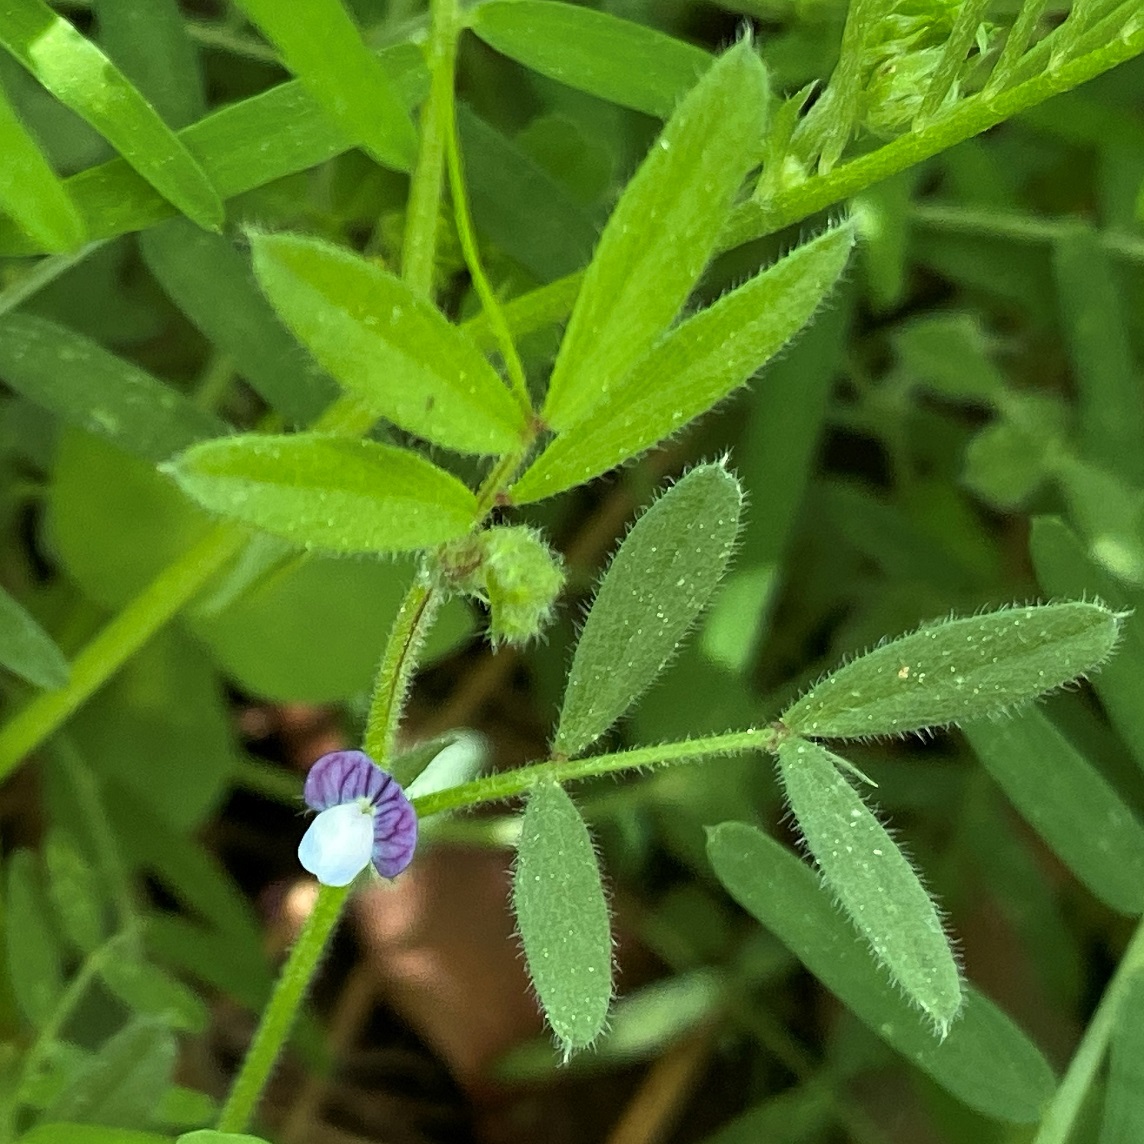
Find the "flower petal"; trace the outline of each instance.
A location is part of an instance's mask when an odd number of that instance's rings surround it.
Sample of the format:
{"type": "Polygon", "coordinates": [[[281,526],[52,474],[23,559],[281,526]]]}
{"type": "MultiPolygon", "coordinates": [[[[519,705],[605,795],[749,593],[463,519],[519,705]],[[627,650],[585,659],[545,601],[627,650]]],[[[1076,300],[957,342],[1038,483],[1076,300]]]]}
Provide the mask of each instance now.
{"type": "Polygon", "coordinates": [[[344,887],[369,863],[375,843],[373,815],[356,801],[330,807],[320,812],[309,826],[298,848],[299,860],[303,867],[317,877],[324,885],[344,887]]]}
{"type": "Polygon", "coordinates": [[[372,861],[377,872],[383,877],[393,878],[408,866],[416,847],[418,834],[418,822],[415,810],[396,781],[391,780],[376,802],[373,823],[372,861]]]}
{"type": "Polygon", "coordinates": [[[303,795],[305,801],[311,809],[323,811],[342,803],[347,803],[363,797],[373,802],[383,787],[386,776],[363,751],[352,750],[331,752],[321,757],[310,770],[305,781],[303,795]]]}

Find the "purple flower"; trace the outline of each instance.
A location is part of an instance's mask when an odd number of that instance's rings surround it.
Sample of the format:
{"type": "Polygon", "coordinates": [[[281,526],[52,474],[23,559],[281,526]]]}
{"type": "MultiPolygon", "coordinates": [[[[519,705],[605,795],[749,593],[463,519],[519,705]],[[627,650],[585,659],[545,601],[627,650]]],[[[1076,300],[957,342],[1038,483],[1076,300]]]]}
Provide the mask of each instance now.
{"type": "Polygon", "coordinates": [[[398,783],[363,752],[351,750],[327,753],[314,764],[306,778],[303,795],[308,807],[319,812],[302,839],[298,851],[300,863],[322,883],[331,886],[347,886],[371,860],[379,875],[393,879],[410,863],[416,846],[418,827],[417,815],[398,783]]]}

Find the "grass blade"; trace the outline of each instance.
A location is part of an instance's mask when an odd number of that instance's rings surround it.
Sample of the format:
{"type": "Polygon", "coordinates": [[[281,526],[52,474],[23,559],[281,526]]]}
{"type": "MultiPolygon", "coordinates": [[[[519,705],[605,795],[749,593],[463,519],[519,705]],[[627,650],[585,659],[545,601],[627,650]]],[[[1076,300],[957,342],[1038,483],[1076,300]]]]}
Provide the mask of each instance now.
{"type": "Polygon", "coordinates": [[[985,721],[968,724],[963,730],[978,758],[1022,816],[1075,875],[1101,900],[1119,912],[1138,917],[1144,910],[1144,827],[1110,784],[1061,733],[1040,709],[1032,709],[1005,723],[985,721]]]}
{"type": "Polygon", "coordinates": [[[45,689],[60,689],[68,683],[69,669],[67,661],[55,643],[29,613],[4,590],[0,587],[0,665],[36,686],[45,689]]]}
{"type": "Polygon", "coordinates": [[[378,162],[400,171],[410,171],[416,154],[417,138],[409,113],[391,79],[367,47],[345,7],[337,0],[293,0],[287,5],[278,0],[238,0],[240,6],[278,48],[288,66],[319,105],[348,137],[365,147],[378,162]]]}
{"type": "Polygon", "coordinates": [[[851,923],[836,909],[827,890],[806,863],[758,829],[743,823],[727,822],[708,831],[708,855],[717,876],[733,898],[786,945],[869,1029],[966,1105],[996,1119],[1022,1124],[1037,1123],[1056,1086],[1052,1071],[1035,1045],[995,1006],[970,986],[964,1005],[948,1036],[940,1043],[855,937],[851,923]]]}
{"type": "Polygon", "coordinates": [[[14,313],[0,319],[0,377],[28,399],[52,411],[63,420],[100,436],[132,454],[157,463],[199,441],[228,434],[227,424],[138,367],[114,355],[95,342],[51,321],[30,314],[14,313]]]}
{"type": "Polygon", "coordinates": [[[491,0],[474,8],[470,25],[475,34],[498,51],[545,76],[617,104],[666,120],[679,100],[713,62],[707,52],[658,31],[601,11],[547,0],[491,0]]]}
{"type": "Polygon", "coordinates": [[[169,202],[204,228],[218,230],[224,221],[224,209],[218,193],[196,159],[144,97],[104,53],[40,0],[9,0],[0,10],[0,44],[33,74],[43,86],[108,140],[131,166],[169,202]]]}
{"type": "Polygon", "coordinates": [[[65,252],[79,247],[85,240],[84,225],[66,188],[19,119],[0,86],[0,154],[4,157],[0,167],[0,208],[9,213],[30,238],[48,252],[65,252]]]}

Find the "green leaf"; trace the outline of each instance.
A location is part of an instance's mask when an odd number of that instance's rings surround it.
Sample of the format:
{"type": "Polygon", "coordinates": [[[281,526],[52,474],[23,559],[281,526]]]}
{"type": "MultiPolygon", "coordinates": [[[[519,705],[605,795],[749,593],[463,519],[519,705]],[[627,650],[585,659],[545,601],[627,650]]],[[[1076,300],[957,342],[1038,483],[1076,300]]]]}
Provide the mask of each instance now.
{"type": "Polygon", "coordinates": [[[1054,1075],[1039,1051],[1005,1015],[971,987],[967,989],[964,1006],[945,1039],[937,1042],[928,1026],[855,939],[853,927],[833,905],[829,893],[811,869],[796,856],[753,826],[729,821],[708,831],[708,855],[717,876],[735,900],[776,935],[867,1027],[965,1104],[995,1119],[1019,1123],[1037,1122],[1055,1089],[1054,1075]]]}
{"type": "Polygon", "coordinates": [[[550,78],[623,106],[665,119],[712,61],[705,51],[657,31],[601,11],[545,0],[493,0],[475,7],[469,25],[480,38],[501,53],[550,78]]]}
{"type": "Polygon", "coordinates": [[[841,225],[826,232],[674,329],[595,405],[588,415],[554,440],[510,491],[515,502],[523,503],[556,493],[597,476],[683,428],[745,382],[809,321],[845,268],[853,240],[853,228],[841,225]]]}
{"type": "Polygon", "coordinates": [[[588,830],[569,795],[555,782],[541,782],[531,792],[524,815],[514,878],[513,902],[530,975],[550,1025],[559,1040],[565,1060],[576,1050],[590,1046],[604,1028],[612,993],[612,947],[609,915],[596,856],[588,830]]]}
{"type": "Polygon", "coordinates": [[[1113,472],[1097,468],[1071,456],[1062,456],[1055,467],[1058,486],[1068,506],[1069,516],[1086,539],[1089,552],[1103,566],[1120,578],[1137,585],[1144,583],[1144,490],[1128,484],[1113,472]]]}
{"type": "Polygon", "coordinates": [[[83,1122],[129,1128],[150,1123],[155,1108],[169,1084],[176,1057],[176,1042],[170,1030],[162,1023],[146,1019],[135,1019],[110,1038],[69,1083],[44,1112],[46,1119],[83,1122]]]}
{"type": "Polygon", "coordinates": [[[124,951],[124,955],[110,960],[102,966],[102,977],[110,991],[140,1016],[154,1018],[167,1025],[193,1033],[200,1033],[208,1026],[210,1015],[205,1003],[186,986],[158,967],[140,959],[138,955],[124,951]]]}
{"type": "Polygon", "coordinates": [[[1053,266],[1060,306],[1063,330],[1069,349],[1078,395],[1080,445],[1085,459],[1131,483],[1144,485],[1144,451],[1139,446],[1144,437],[1144,402],[1120,300],[1121,292],[1098,234],[1092,227],[1079,224],[1066,229],[1054,243],[1053,266]]]}
{"type": "Polygon", "coordinates": [[[959,971],[936,907],[908,860],[839,769],[848,764],[818,744],[792,738],[782,743],[778,752],[780,775],[795,819],[831,893],[870,945],[875,957],[906,996],[930,1018],[940,1038],[946,1035],[963,1002],[959,971]]]}
{"type": "Polygon", "coordinates": [[[83,1124],[53,1122],[39,1124],[19,1138],[18,1144],[170,1144],[170,1138],[155,1133],[83,1124]]]}
{"type": "Polygon", "coordinates": [[[766,72],[746,41],[724,54],[681,102],[622,195],[607,224],[583,282],[551,378],[542,417],[558,433],[582,421],[645,354],[677,315],[712,255],[731,203],[752,163],[765,123],[768,99],[766,72]]]}
{"type": "Polygon", "coordinates": [[[17,59],[61,102],[79,115],[112,144],[125,160],[170,203],[203,227],[219,230],[225,218],[221,199],[195,158],[135,87],[98,48],[40,0],[9,0],[0,11],[0,44],[17,59]]]}
{"type": "Polygon", "coordinates": [[[147,266],[171,299],[214,346],[233,361],[236,369],[277,412],[293,425],[304,426],[314,421],[338,394],[335,386],[314,366],[278,318],[255,283],[250,267],[226,237],[210,234],[179,218],[152,228],[140,237],[140,247],[147,266]]]}
{"type": "Polygon", "coordinates": [[[635,524],[616,553],[602,581],[576,647],[554,741],[554,751],[569,757],[580,753],[608,729],[655,679],[709,600],[727,568],[739,530],[742,495],[737,480],[718,463],[693,468],[653,504],[635,524]]]}
{"type": "MultiPolygon", "coordinates": [[[[297,172],[304,171],[354,147],[356,141],[340,133],[314,99],[295,80],[222,108],[180,132],[179,140],[198,156],[220,195],[227,199],[297,172]]],[[[87,226],[89,239],[98,239],[145,228],[176,213],[172,206],[120,158],[73,175],[65,184],[87,226]]],[[[428,87],[428,75],[420,48],[404,42],[377,53],[380,62],[408,105],[420,101],[428,87]]],[[[0,219],[0,251],[3,255],[37,253],[42,249],[6,220],[0,219]]]]}
{"type": "Polygon", "coordinates": [[[0,319],[0,376],[16,390],[69,423],[92,432],[135,455],[156,463],[202,440],[227,434],[227,424],[136,366],[108,352],[97,343],[62,326],[27,313],[11,313],[0,319]]]}
{"type": "Polygon", "coordinates": [[[69,665],[63,654],[51,638],[28,612],[0,587],[0,665],[36,686],[45,689],[52,690],[64,687],[69,679],[69,665]]]}
{"type": "Polygon", "coordinates": [[[1034,709],[1003,723],[985,721],[970,723],[963,729],[976,755],[1023,817],[1086,887],[1112,908],[1134,916],[1144,912],[1144,827],[1110,784],[1059,731],[1042,711],[1034,709]]]}
{"type": "Polygon", "coordinates": [[[380,162],[399,171],[410,171],[417,152],[417,136],[406,108],[393,82],[364,42],[345,7],[337,0],[294,0],[287,6],[276,0],[238,0],[240,6],[278,48],[288,66],[331,119],[350,138],[363,146],[380,162]]]}
{"type": "Polygon", "coordinates": [[[1060,401],[1041,394],[1006,393],[1001,418],[977,432],[966,450],[963,483],[973,492],[995,507],[1006,509],[1016,509],[1033,494],[1053,472],[1061,452],[1063,412],[1060,401]]]}
{"type": "Polygon", "coordinates": [[[206,509],[274,534],[302,547],[345,553],[388,552],[427,548],[466,533],[477,518],[476,496],[458,480],[414,452],[365,440],[355,441],[313,434],[278,436],[251,434],[201,444],[165,466],[186,494],[206,509]]]}
{"type": "Polygon", "coordinates": [[[967,313],[927,313],[903,323],[893,333],[893,342],[900,364],[912,382],[941,397],[956,401],[990,406],[996,403],[1005,388],[1005,377],[990,358],[988,338],[976,314],[967,313]]]}
{"type": "Polygon", "coordinates": [[[206,107],[203,79],[195,48],[176,0],[94,0],[93,4],[101,45],[171,127],[181,128],[201,117],[206,107]]]}
{"type": "Polygon", "coordinates": [[[81,952],[90,953],[108,937],[107,898],[99,873],[68,832],[58,827],[49,832],[43,847],[43,857],[47,869],[49,893],[65,934],[81,952]]]}
{"type": "Polygon", "coordinates": [[[217,1101],[208,1095],[195,1089],[173,1084],[165,1093],[155,1114],[155,1121],[171,1128],[189,1128],[213,1121],[217,1118],[219,1110],[217,1101]]]}
{"type": "Polygon", "coordinates": [[[0,169],[0,208],[11,215],[16,223],[26,231],[30,238],[48,252],[65,252],[80,246],[84,240],[84,225],[64,185],[18,117],[0,85],[0,153],[5,157],[0,169]]]}
{"type": "Polygon", "coordinates": [[[427,301],[417,298],[401,279],[353,252],[302,236],[261,234],[253,237],[254,267],[261,287],[286,323],[339,383],[376,413],[425,439],[460,451],[491,454],[511,451],[519,446],[527,428],[527,419],[505,385],[474,344],[427,301]]]}
{"type": "Polygon", "coordinates": [[[972,617],[934,622],[867,652],[822,680],[785,712],[781,720],[794,735],[845,738],[901,734],[1004,713],[1093,670],[1109,657],[1117,641],[1122,616],[1097,603],[1068,602],[1009,608],[972,617]]]}
{"type": "Polygon", "coordinates": [[[149,584],[165,567],[206,535],[213,526],[211,520],[155,469],[154,465],[86,433],[70,429],[60,434],[50,488],[45,531],[53,552],[86,595],[108,608],[117,608],[149,584]],[[90,526],[94,520],[101,522],[98,530],[90,526]]]}
{"type": "Polygon", "coordinates": [[[9,981],[19,1009],[32,1025],[38,1027],[48,1022],[63,991],[61,952],[49,924],[50,913],[42,885],[39,865],[33,853],[26,850],[17,850],[8,859],[5,906],[6,916],[5,932],[9,981]]]}
{"type": "Polygon", "coordinates": [[[1144,769],[1144,611],[1139,593],[1127,593],[1113,577],[1089,557],[1080,541],[1062,520],[1051,517],[1036,517],[1031,526],[1030,553],[1038,579],[1047,593],[1056,596],[1078,596],[1092,592],[1113,606],[1130,613],[1123,622],[1116,656],[1093,678],[1092,685],[1114,726],[1140,766],[1144,769]]]}
{"type": "Polygon", "coordinates": [[[1112,1033],[1108,1076],[1099,1144],[1119,1144],[1144,1138],[1144,973],[1138,968],[1128,980],[1112,1033]]]}

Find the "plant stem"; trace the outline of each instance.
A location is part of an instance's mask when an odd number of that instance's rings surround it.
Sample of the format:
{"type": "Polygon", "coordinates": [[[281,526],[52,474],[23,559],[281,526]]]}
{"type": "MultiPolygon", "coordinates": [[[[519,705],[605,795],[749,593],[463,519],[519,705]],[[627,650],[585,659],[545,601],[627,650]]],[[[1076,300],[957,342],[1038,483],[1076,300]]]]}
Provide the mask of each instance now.
{"type": "Polygon", "coordinates": [[[323,885],[283,968],[253,1040],[219,1117],[217,1128],[220,1132],[242,1133],[247,1127],[291,1028],[296,1019],[313,975],[350,892],[351,886],[334,888],[323,885]]]}
{"type": "MultiPolygon", "coordinates": [[[[422,110],[420,148],[410,190],[403,258],[403,276],[414,293],[431,298],[444,158],[441,105],[452,101],[458,24],[455,0],[432,0],[429,51],[431,78],[429,98],[422,110]]],[[[350,886],[337,888],[321,885],[316,902],[285,965],[216,1126],[223,1132],[243,1132],[251,1119],[275,1063],[302,1004],[309,985],[350,892],[350,886]]],[[[407,592],[389,634],[380,665],[365,737],[365,750],[381,764],[391,756],[410,679],[416,667],[418,651],[433,620],[441,596],[424,575],[419,575],[407,592]]],[[[322,421],[335,421],[340,432],[363,433],[372,421],[362,406],[337,404],[322,421]]]]}
{"type": "Polygon", "coordinates": [[[1138,925],[1104,994],[1091,1019],[1063,1078],[1042,1120],[1032,1144],[1066,1144],[1104,1057],[1121,1008],[1134,977],[1144,970],[1144,920],[1138,925]]]}
{"type": "Polygon", "coordinates": [[[195,596],[205,583],[237,553],[245,541],[245,532],[232,526],[222,524],[211,531],[146,587],[83,648],[73,661],[68,684],[60,690],[41,693],[19,712],[0,730],[0,779],[10,773],[25,756],[51,734],[161,628],[195,596]]]}
{"type": "Polygon", "coordinates": [[[430,33],[428,47],[428,62],[430,73],[430,90],[420,114],[420,147],[410,189],[402,256],[402,276],[415,294],[427,298],[432,296],[433,278],[445,159],[445,139],[440,109],[443,103],[452,101],[458,28],[456,0],[433,0],[430,6],[430,33]]]}
{"type": "Polygon", "coordinates": [[[105,244],[107,240],[99,240],[88,244],[74,252],[43,257],[23,276],[0,291],[0,316],[15,309],[41,289],[78,264],[105,244]]]}
{"type": "Polygon", "coordinates": [[[420,817],[506,799],[525,793],[540,779],[548,779],[563,783],[620,771],[693,761],[712,756],[771,750],[783,733],[774,726],[758,728],[578,759],[539,762],[483,777],[455,787],[414,799],[413,804],[420,817]]]}
{"type": "MultiPolygon", "coordinates": [[[[1125,36],[1113,36],[1109,41],[1051,71],[1043,71],[1000,92],[970,96],[921,131],[910,132],[877,149],[834,168],[828,174],[810,177],[777,193],[769,202],[748,201],[735,211],[720,238],[720,248],[725,250],[776,232],[954,146],[1047,99],[1075,87],[1144,51],[1144,25],[1125,36]]],[[[1030,52],[1021,62],[1022,70],[1034,53],[1030,52]]],[[[1086,44],[1097,28],[1085,33],[1086,44]]]]}
{"type": "Polygon", "coordinates": [[[445,140],[447,166],[457,231],[465,261],[488,323],[506,368],[512,392],[525,415],[531,420],[533,409],[522,362],[517,351],[503,311],[482,267],[465,188],[462,159],[457,134],[454,94],[450,88],[449,98],[441,103],[442,129],[445,140]]]}
{"type": "Polygon", "coordinates": [[[383,767],[394,754],[394,746],[403,710],[403,702],[418,661],[418,652],[434,620],[441,601],[441,591],[431,586],[425,576],[419,575],[405,595],[390,632],[378,672],[364,736],[364,751],[383,767]]]}

